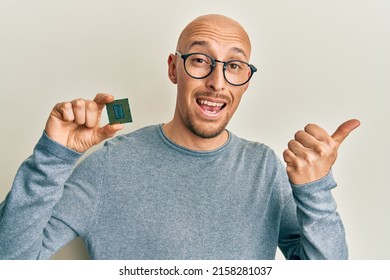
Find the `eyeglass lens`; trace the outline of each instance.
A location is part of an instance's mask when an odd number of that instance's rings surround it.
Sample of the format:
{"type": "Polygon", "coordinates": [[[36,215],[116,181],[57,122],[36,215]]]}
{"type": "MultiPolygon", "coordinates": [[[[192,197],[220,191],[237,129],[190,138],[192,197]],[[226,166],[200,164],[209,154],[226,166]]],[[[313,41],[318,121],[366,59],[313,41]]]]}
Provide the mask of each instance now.
{"type": "MultiPolygon", "coordinates": [[[[202,54],[190,54],[185,61],[185,68],[188,74],[194,78],[204,78],[210,74],[213,70],[215,66],[212,60],[209,56],[202,54]]],[[[252,71],[248,64],[245,62],[237,60],[227,61],[224,71],[224,75],[226,80],[230,83],[235,85],[239,85],[247,82],[251,78],[252,71]]]]}

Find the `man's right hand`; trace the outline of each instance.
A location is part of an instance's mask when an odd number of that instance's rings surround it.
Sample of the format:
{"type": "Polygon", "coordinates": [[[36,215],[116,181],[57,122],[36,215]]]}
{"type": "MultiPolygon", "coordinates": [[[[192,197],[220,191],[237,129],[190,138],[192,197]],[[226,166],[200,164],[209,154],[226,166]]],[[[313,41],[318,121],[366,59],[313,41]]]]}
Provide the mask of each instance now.
{"type": "Polygon", "coordinates": [[[78,152],[83,152],[87,150],[91,147],[98,144],[108,138],[114,136],[117,131],[121,130],[124,126],[121,124],[107,125],[100,127],[101,114],[106,104],[114,101],[113,95],[98,93],[92,102],[92,100],[77,99],[69,102],[58,103],[52,110],[45,127],[46,134],[53,140],[69,148],[78,152]]]}

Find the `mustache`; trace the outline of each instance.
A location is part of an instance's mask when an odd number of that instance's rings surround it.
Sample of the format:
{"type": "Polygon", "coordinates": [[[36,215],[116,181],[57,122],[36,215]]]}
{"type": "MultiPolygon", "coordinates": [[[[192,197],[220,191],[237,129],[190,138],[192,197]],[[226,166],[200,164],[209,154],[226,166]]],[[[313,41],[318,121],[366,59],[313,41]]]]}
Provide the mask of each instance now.
{"type": "Polygon", "coordinates": [[[197,99],[203,97],[208,97],[216,99],[219,99],[227,102],[224,103],[231,103],[231,101],[230,97],[224,94],[213,92],[207,91],[203,91],[201,92],[196,92],[194,96],[197,99]]]}

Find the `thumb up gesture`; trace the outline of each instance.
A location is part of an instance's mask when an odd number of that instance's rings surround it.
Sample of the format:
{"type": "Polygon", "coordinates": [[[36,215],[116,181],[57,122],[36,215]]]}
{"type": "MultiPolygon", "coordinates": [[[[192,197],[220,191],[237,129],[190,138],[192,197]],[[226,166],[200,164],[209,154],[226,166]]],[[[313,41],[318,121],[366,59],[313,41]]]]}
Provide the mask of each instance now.
{"type": "Polygon", "coordinates": [[[337,158],[338,150],[341,144],[352,131],[360,125],[360,121],[353,119],[342,123],[331,136],[322,128],[314,124],[307,125],[304,129],[297,132],[293,140],[288,143],[288,148],[284,151],[283,156],[284,160],[287,164],[286,171],[292,184],[305,184],[315,181],[324,177],[329,173],[332,166],[337,158]]]}

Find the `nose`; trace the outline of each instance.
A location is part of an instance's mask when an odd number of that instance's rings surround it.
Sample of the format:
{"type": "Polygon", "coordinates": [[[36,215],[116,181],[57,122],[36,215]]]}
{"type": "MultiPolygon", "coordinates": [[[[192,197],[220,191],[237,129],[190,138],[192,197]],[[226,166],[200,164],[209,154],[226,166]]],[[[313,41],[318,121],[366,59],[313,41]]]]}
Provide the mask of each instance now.
{"type": "Polygon", "coordinates": [[[226,85],[226,81],[224,77],[223,70],[224,63],[216,60],[215,66],[212,72],[206,79],[207,79],[206,82],[207,87],[215,91],[220,91],[224,89],[226,85]]]}

